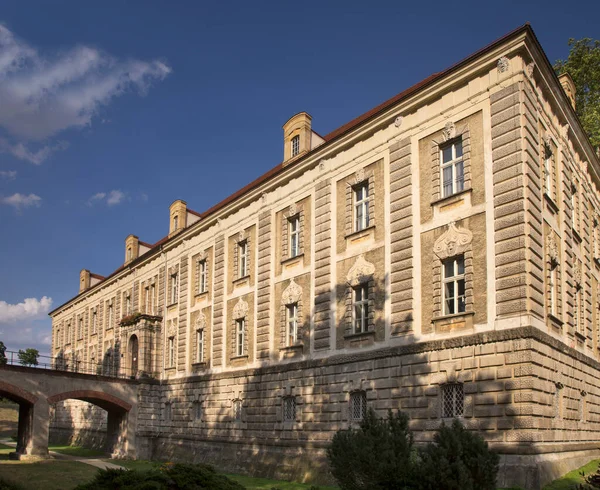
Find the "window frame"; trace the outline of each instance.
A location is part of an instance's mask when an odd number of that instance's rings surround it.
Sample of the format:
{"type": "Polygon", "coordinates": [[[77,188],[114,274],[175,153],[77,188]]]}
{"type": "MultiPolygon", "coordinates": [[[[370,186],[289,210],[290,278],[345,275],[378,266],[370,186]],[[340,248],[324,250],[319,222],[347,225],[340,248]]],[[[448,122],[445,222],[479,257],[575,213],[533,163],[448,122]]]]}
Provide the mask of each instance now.
{"type": "Polygon", "coordinates": [[[292,346],[298,343],[298,318],[299,308],[298,301],[287,305],[285,305],[286,311],[286,346],[292,346]]]}
{"type": "Polygon", "coordinates": [[[465,260],[464,255],[458,255],[444,260],[443,259],[441,268],[442,272],[442,311],[444,316],[466,313],[466,287],[465,260]],[[451,262],[452,263],[453,271],[453,276],[446,276],[446,265],[451,262]],[[447,287],[448,284],[452,284],[454,293],[452,298],[448,298],[447,287]],[[453,303],[453,311],[449,311],[448,304],[448,299],[452,299],[453,303]],[[459,295],[459,286],[462,281],[463,296],[459,295]],[[459,261],[462,261],[462,273],[459,273],[459,261]],[[463,300],[461,304],[460,300],[461,296],[463,300]],[[462,311],[460,308],[462,303],[462,311]]]}
{"type": "Polygon", "coordinates": [[[233,420],[236,422],[242,422],[243,418],[243,403],[241,399],[235,399],[232,404],[233,414],[233,420]]]}
{"type": "Polygon", "coordinates": [[[369,285],[367,281],[352,288],[352,334],[368,333],[369,325],[369,315],[370,311],[369,298],[369,285]],[[360,318],[357,317],[357,309],[360,308],[360,318]],[[360,328],[357,328],[358,321],[360,321],[360,328]]]}
{"type": "Polygon", "coordinates": [[[443,199],[459,193],[465,191],[465,176],[464,151],[462,137],[458,137],[439,145],[440,179],[440,197],[443,199]],[[446,187],[444,177],[444,170],[447,168],[451,168],[451,191],[446,194],[446,187]],[[447,161],[444,161],[444,150],[451,147],[451,159],[447,161]],[[462,179],[459,179],[457,173],[457,168],[459,164],[462,171],[462,179]],[[460,156],[457,156],[457,144],[460,144],[460,156]],[[459,181],[462,185],[458,185],[459,181]]]}
{"type": "Polygon", "coordinates": [[[300,136],[298,135],[293,136],[290,141],[291,149],[291,154],[290,152],[291,157],[294,157],[300,154],[300,136]]]}
{"type": "Polygon", "coordinates": [[[365,390],[359,390],[350,393],[349,400],[349,420],[356,423],[361,422],[365,418],[367,411],[367,398],[365,390]],[[355,415],[360,412],[360,417],[355,415]]]}
{"type": "Polygon", "coordinates": [[[460,418],[464,417],[465,399],[464,384],[459,382],[449,382],[441,385],[441,417],[446,419],[453,418],[460,418]]]}
{"type": "Polygon", "coordinates": [[[179,284],[178,282],[179,276],[178,272],[173,272],[170,276],[171,280],[170,301],[171,299],[170,304],[174,304],[178,303],[179,288],[179,284]]]}
{"type": "Polygon", "coordinates": [[[245,239],[237,243],[238,249],[238,277],[241,278],[245,277],[249,275],[248,264],[248,253],[249,249],[248,245],[248,241],[249,240],[245,239]]]}
{"type": "Polygon", "coordinates": [[[205,342],[204,329],[197,329],[196,332],[196,363],[204,363],[204,344],[205,342]]]}
{"type": "Polygon", "coordinates": [[[244,347],[245,341],[245,322],[246,322],[245,318],[239,318],[235,320],[235,340],[236,338],[235,346],[235,350],[236,356],[243,356],[245,351],[244,347]]]}
{"type": "Polygon", "coordinates": [[[556,318],[558,318],[558,276],[558,264],[551,264],[549,274],[549,290],[550,310],[550,314],[556,318]]]}
{"type": "Polygon", "coordinates": [[[293,258],[300,255],[300,215],[296,214],[288,219],[288,233],[289,253],[288,251],[289,258],[293,258]]]}
{"type": "Polygon", "coordinates": [[[297,411],[297,406],[296,397],[292,395],[282,397],[282,421],[286,423],[291,423],[296,421],[297,411]]]}
{"type": "Polygon", "coordinates": [[[168,352],[169,368],[174,368],[175,366],[175,338],[176,337],[172,336],[168,338],[168,352]]]}
{"type": "Polygon", "coordinates": [[[97,332],[97,322],[98,318],[97,311],[95,308],[92,312],[92,334],[96,334],[97,332]]]}
{"type": "Polygon", "coordinates": [[[179,226],[178,220],[179,216],[178,215],[174,215],[173,218],[173,231],[177,231],[178,229],[178,224],[179,226]]]}
{"type": "Polygon", "coordinates": [[[352,187],[353,220],[353,232],[358,232],[369,228],[370,224],[370,204],[369,181],[370,180],[366,179],[358,184],[357,184],[352,187]]]}
{"type": "Polygon", "coordinates": [[[544,176],[545,192],[547,196],[553,199],[554,197],[554,182],[553,175],[555,171],[555,161],[554,157],[555,155],[552,147],[549,142],[543,142],[544,160],[544,176]]]}
{"type": "Polygon", "coordinates": [[[202,259],[204,260],[199,260],[197,265],[198,269],[198,294],[204,293],[208,291],[208,268],[207,259],[202,259]]]}

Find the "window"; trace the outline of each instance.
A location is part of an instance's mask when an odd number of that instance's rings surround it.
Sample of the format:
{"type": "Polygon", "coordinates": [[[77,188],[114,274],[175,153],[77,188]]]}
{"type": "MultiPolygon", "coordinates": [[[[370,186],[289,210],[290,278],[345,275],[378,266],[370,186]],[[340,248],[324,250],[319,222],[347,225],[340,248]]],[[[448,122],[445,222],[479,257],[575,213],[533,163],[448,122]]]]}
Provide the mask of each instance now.
{"type": "Polygon", "coordinates": [[[298,303],[294,303],[286,306],[286,320],[287,330],[286,341],[286,345],[289,346],[295,345],[297,341],[298,327],[298,303]]]}
{"type": "Polygon", "coordinates": [[[291,156],[294,157],[298,155],[300,151],[300,147],[299,143],[300,141],[300,137],[299,135],[292,137],[291,144],[291,156]]]}
{"type": "Polygon", "coordinates": [[[233,416],[235,421],[241,422],[242,420],[242,411],[243,409],[242,400],[238,399],[233,401],[233,416]]]}
{"type": "Polygon", "coordinates": [[[95,309],[92,313],[92,334],[93,334],[97,332],[97,312],[95,309]]]}
{"type": "Polygon", "coordinates": [[[464,408],[464,389],[462,383],[449,383],[441,386],[442,400],[442,418],[454,418],[463,416],[464,408]]]}
{"type": "Polygon", "coordinates": [[[196,347],[197,345],[196,362],[199,363],[204,362],[204,329],[200,329],[196,331],[196,347]]]}
{"type": "Polygon", "coordinates": [[[551,268],[549,278],[549,288],[550,308],[550,312],[556,319],[558,316],[558,264],[551,264],[551,268]]]}
{"type": "Polygon", "coordinates": [[[248,243],[246,239],[238,244],[238,250],[239,270],[238,268],[240,278],[244,277],[248,275],[248,243]]]}
{"type": "Polygon", "coordinates": [[[244,351],[245,329],[245,320],[244,318],[236,320],[236,356],[240,356],[244,355],[244,351]]]}
{"type": "Polygon", "coordinates": [[[553,418],[562,418],[562,391],[563,385],[559,381],[556,385],[556,390],[554,395],[553,404],[553,418]]]}
{"type": "Polygon", "coordinates": [[[579,232],[580,208],[579,195],[577,186],[573,185],[571,191],[572,189],[571,199],[571,203],[573,215],[572,220],[573,225],[572,226],[575,231],[579,232]]]}
{"type": "Polygon", "coordinates": [[[172,420],[172,404],[171,402],[167,402],[166,404],[165,402],[164,418],[165,422],[171,422],[172,420]]]}
{"type": "Polygon", "coordinates": [[[574,326],[577,332],[584,332],[583,323],[583,289],[580,285],[576,285],[575,298],[574,326]]]}
{"type": "Polygon", "coordinates": [[[154,303],[155,305],[156,292],[156,288],[154,284],[152,284],[150,290],[150,308],[149,313],[152,314],[156,314],[155,308],[154,303]]]}
{"type": "Polygon", "coordinates": [[[174,367],[175,365],[175,346],[174,337],[169,337],[168,342],[168,362],[169,360],[168,366],[170,367],[174,367]]]}
{"type": "Polygon", "coordinates": [[[362,284],[353,289],[353,333],[360,333],[368,331],[369,309],[368,284],[362,284]]]}
{"type": "Polygon", "coordinates": [[[207,291],[208,287],[207,280],[208,282],[207,269],[207,264],[206,260],[198,261],[198,272],[199,276],[198,287],[198,292],[203,293],[207,291]]]}
{"type": "Polygon", "coordinates": [[[465,312],[465,285],[464,256],[459,256],[443,262],[443,294],[444,314],[448,315],[465,312]]]}
{"type": "Polygon", "coordinates": [[[362,391],[357,391],[350,394],[350,419],[353,421],[359,421],[363,420],[366,414],[367,407],[367,403],[366,392],[362,391]]]}
{"type": "Polygon", "coordinates": [[[132,257],[132,251],[131,247],[128,247],[127,252],[127,261],[130,261],[132,257]]]}
{"type": "Polygon", "coordinates": [[[554,155],[551,147],[548,143],[544,143],[544,166],[545,188],[545,192],[549,197],[553,197],[553,184],[554,162],[554,155]]]}
{"type": "Polygon", "coordinates": [[[194,408],[193,406],[194,411],[193,416],[194,416],[194,420],[198,422],[202,420],[202,405],[201,401],[198,400],[193,402],[194,408]]]}
{"type": "Polygon", "coordinates": [[[369,227],[369,197],[368,182],[359,185],[353,189],[354,199],[354,231],[359,231],[369,227]]]}
{"type": "Polygon", "coordinates": [[[178,228],[178,217],[176,214],[173,218],[173,231],[176,231],[178,228]]]}
{"type": "Polygon", "coordinates": [[[300,219],[298,215],[289,219],[289,245],[290,243],[289,254],[290,258],[295,257],[300,254],[300,219]]]}
{"type": "Polygon", "coordinates": [[[171,304],[173,304],[177,303],[178,299],[178,273],[173,273],[171,276],[171,304]]]}
{"type": "Polygon", "coordinates": [[[78,333],[78,339],[84,338],[83,337],[83,330],[84,322],[83,317],[80,317],[79,319],[78,326],[78,330],[77,335],[78,333]]]}
{"type": "Polygon", "coordinates": [[[144,288],[144,297],[145,313],[149,314],[151,311],[150,289],[149,285],[144,288]]]}
{"type": "Polygon", "coordinates": [[[462,145],[462,140],[459,139],[440,147],[441,172],[442,190],[442,197],[446,197],[464,190],[464,169],[462,145]]]}
{"type": "Polygon", "coordinates": [[[283,398],[283,422],[291,422],[295,421],[296,417],[296,400],[294,396],[287,396],[283,398]]]}
{"type": "Polygon", "coordinates": [[[114,311],[112,303],[108,305],[108,327],[106,328],[110,329],[113,328],[114,318],[114,311]]]}
{"type": "Polygon", "coordinates": [[[129,295],[130,294],[127,294],[125,300],[125,314],[127,315],[131,314],[131,299],[129,295]]]}

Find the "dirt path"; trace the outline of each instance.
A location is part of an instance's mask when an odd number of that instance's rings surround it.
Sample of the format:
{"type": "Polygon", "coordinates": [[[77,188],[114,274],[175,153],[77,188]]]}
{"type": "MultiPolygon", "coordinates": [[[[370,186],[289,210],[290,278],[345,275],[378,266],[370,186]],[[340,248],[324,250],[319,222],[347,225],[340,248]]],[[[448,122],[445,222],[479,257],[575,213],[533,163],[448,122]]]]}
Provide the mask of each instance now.
{"type": "MultiPolygon", "coordinates": [[[[49,453],[53,459],[74,461],[79,462],[93,466],[102,469],[127,469],[122,466],[115,464],[106,462],[100,459],[96,458],[85,458],[74,456],[62,454],[54,451],[49,451],[49,453]]],[[[10,439],[0,439],[0,444],[12,447],[16,447],[16,443],[10,439]]]]}

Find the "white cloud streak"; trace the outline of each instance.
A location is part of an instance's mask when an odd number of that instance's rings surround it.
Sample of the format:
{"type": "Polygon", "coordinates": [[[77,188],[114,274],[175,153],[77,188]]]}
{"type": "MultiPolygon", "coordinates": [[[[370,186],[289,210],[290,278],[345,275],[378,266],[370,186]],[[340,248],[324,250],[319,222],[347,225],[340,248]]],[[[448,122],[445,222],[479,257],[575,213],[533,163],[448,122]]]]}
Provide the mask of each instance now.
{"type": "Polygon", "coordinates": [[[26,298],[22,303],[14,304],[10,304],[4,301],[0,301],[0,323],[13,323],[28,320],[36,319],[44,317],[50,310],[53,302],[51,298],[44,296],[40,299],[34,298],[26,298]]]}
{"type": "Polygon", "coordinates": [[[0,198],[0,203],[11,206],[19,211],[24,208],[35,207],[40,207],[42,199],[38,196],[34,194],[25,195],[20,193],[16,193],[11,196],[5,197],[0,198]]]}
{"type": "Polygon", "coordinates": [[[67,129],[80,128],[90,125],[94,116],[115,98],[133,90],[144,96],[152,84],[165,78],[172,69],[162,61],[121,60],[95,48],[79,46],[55,54],[42,54],[12,33],[8,28],[0,23],[0,122],[0,126],[17,141],[0,143],[0,151],[8,152],[21,159],[39,165],[54,152],[65,149],[65,143],[48,144],[44,141],[67,129]],[[33,150],[25,146],[23,142],[38,142],[39,148],[33,150]]]}
{"type": "Polygon", "coordinates": [[[105,192],[99,192],[90,197],[87,202],[87,206],[92,206],[96,203],[104,203],[108,206],[114,206],[119,204],[125,200],[127,196],[123,191],[119,190],[112,190],[107,193],[105,192]]]}
{"type": "Polygon", "coordinates": [[[11,181],[16,179],[17,173],[16,171],[0,171],[0,179],[5,180],[11,181]]]}

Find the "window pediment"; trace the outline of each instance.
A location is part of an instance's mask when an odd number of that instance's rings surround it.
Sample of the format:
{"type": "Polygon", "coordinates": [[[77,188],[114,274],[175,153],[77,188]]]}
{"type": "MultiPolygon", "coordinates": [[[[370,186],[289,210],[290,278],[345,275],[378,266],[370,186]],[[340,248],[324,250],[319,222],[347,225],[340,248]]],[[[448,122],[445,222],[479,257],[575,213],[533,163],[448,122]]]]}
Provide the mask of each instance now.
{"type": "Polygon", "coordinates": [[[350,286],[355,287],[371,280],[374,274],[375,270],[375,266],[364,258],[363,254],[360,254],[353,266],[350,269],[347,275],[347,281],[350,286]]]}
{"type": "Polygon", "coordinates": [[[282,303],[285,305],[289,305],[294,303],[298,303],[301,298],[302,294],[302,288],[295,282],[293,278],[292,278],[288,286],[282,294],[282,303]]]}
{"type": "Polygon", "coordinates": [[[434,245],[434,252],[441,261],[451,257],[462,254],[467,250],[472,240],[472,233],[467,229],[460,227],[456,227],[456,224],[453,222],[448,225],[448,230],[437,239],[434,245]]]}
{"type": "Polygon", "coordinates": [[[241,319],[245,317],[247,314],[249,310],[248,303],[241,298],[240,298],[238,302],[234,307],[233,312],[233,318],[237,320],[237,319],[241,319]]]}

